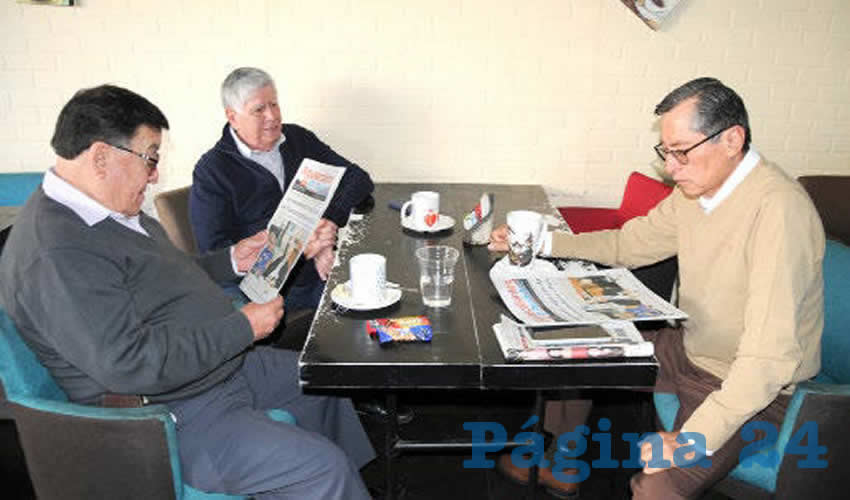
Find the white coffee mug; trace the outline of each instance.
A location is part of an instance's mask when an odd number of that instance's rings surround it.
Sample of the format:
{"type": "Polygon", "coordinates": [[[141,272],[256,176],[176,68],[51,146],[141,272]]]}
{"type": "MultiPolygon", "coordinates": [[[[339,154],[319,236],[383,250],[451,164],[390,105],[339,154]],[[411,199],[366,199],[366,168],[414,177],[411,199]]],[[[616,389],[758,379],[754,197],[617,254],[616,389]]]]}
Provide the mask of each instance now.
{"type": "Polygon", "coordinates": [[[509,260],[511,264],[525,266],[531,263],[534,257],[542,248],[545,223],[544,217],[540,213],[524,210],[508,212],[507,216],[509,260]]]}
{"type": "Polygon", "coordinates": [[[384,256],[372,253],[354,255],[349,262],[350,279],[349,284],[351,296],[354,301],[360,303],[374,303],[383,299],[386,287],[386,260],[384,256]]]}
{"type": "Polygon", "coordinates": [[[428,191],[420,191],[412,194],[411,199],[403,204],[401,210],[401,222],[403,226],[418,230],[427,230],[435,226],[439,219],[440,197],[438,192],[428,191]]]}

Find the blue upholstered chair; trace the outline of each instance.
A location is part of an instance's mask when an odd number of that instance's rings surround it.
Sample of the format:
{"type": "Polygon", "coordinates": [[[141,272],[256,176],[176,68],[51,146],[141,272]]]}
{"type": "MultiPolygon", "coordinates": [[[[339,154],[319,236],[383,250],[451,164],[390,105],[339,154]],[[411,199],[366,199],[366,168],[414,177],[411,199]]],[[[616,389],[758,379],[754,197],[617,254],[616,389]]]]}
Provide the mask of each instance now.
{"type": "MultiPolygon", "coordinates": [[[[847,438],[850,409],[850,247],[834,240],[828,240],[823,264],[825,305],[821,371],[815,379],[798,384],[774,445],[742,461],[716,489],[734,498],[815,498],[822,500],[829,498],[847,498],[845,480],[850,470],[850,442],[847,438]],[[803,444],[794,439],[813,429],[817,429],[817,445],[826,446],[819,458],[828,462],[825,467],[804,468],[798,463],[806,458],[805,453],[787,453],[788,444],[803,444]],[[768,453],[776,453],[780,460],[773,461],[765,459],[768,453]],[[808,422],[814,422],[816,426],[803,427],[808,422]]],[[[675,394],[655,393],[654,398],[656,411],[664,429],[671,430],[679,407],[678,399],[675,394]]],[[[807,445],[812,446],[815,435],[809,432],[807,445]]]]}
{"type": "MultiPolygon", "coordinates": [[[[15,326],[4,310],[0,307],[0,378],[4,395],[14,417],[34,488],[39,499],[91,498],[152,499],[172,498],[179,500],[236,500],[244,497],[202,492],[182,483],[178,454],[175,424],[166,407],[162,405],[123,409],[86,406],[69,402],[66,396],[20,337],[15,326]]],[[[290,414],[280,409],[268,411],[269,418],[294,424],[296,419],[290,414]]]]}
{"type": "Polygon", "coordinates": [[[22,206],[32,193],[42,181],[44,174],[43,172],[24,172],[20,173],[4,173],[0,174],[0,206],[22,206]]]}

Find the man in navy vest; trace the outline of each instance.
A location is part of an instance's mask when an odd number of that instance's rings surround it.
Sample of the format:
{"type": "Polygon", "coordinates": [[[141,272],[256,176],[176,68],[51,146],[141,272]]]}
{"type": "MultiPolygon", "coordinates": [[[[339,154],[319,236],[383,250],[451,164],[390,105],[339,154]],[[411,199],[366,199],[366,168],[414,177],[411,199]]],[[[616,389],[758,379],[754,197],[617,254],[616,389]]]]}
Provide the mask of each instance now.
{"type": "Polygon", "coordinates": [[[307,158],[326,164],[346,167],[346,171],[319,225],[304,249],[304,257],[296,266],[282,292],[288,310],[316,308],[324,288],[324,282],[333,264],[337,229],[345,225],[352,209],[369,198],[374,186],[368,173],[335,152],[310,131],[295,124],[283,124],[275,84],[271,76],[263,70],[245,67],[236,69],[227,76],[221,87],[222,102],[227,119],[220,140],[200,158],[193,173],[193,183],[190,195],[190,219],[200,252],[206,252],[227,246],[266,227],[303,160],[307,158]]]}

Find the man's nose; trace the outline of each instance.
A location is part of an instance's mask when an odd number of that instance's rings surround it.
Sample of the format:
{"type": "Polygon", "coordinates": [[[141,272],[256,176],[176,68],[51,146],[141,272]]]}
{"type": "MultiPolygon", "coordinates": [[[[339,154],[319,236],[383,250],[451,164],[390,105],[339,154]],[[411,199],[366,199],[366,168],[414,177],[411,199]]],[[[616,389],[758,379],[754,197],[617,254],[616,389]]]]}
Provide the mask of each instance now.
{"type": "Polygon", "coordinates": [[[664,165],[666,172],[671,175],[680,170],[683,165],[677,160],[674,155],[670,154],[665,158],[664,165]]]}
{"type": "Polygon", "coordinates": [[[154,168],[149,171],[148,182],[150,184],[156,184],[158,181],[159,174],[159,170],[158,168],[154,168]]]}

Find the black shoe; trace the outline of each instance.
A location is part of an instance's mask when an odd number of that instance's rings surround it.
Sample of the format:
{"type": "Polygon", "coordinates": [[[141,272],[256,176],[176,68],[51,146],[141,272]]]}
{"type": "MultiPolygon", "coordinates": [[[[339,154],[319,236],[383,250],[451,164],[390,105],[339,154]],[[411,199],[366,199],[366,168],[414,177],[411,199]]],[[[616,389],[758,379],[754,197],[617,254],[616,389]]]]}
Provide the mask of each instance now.
{"type": "MultiPolygon", "coordinates": [[[[381,487],[368,487],[368,491],[373,500],[383,500],[387,498],[386,491],[381,487]]],[[[394,498],[397,500],[405,500],[407,493],[406,487],[398,482],[396,482],[395,488],[395,493],[394,498]]]]}
{"type": "MultiPolygon", "coordinates": [[[[370,417],[375,417],[385,420],[389,417],[389,412],[383,404],[376,400],[356,402],[356,409],[359,414],[370,417]]],[[[397,409],[396,416],[398,424],[406,424],[412,421],[414,417],[414,412],[411,407],[403,406],[399,406],[397,409]]]]}

